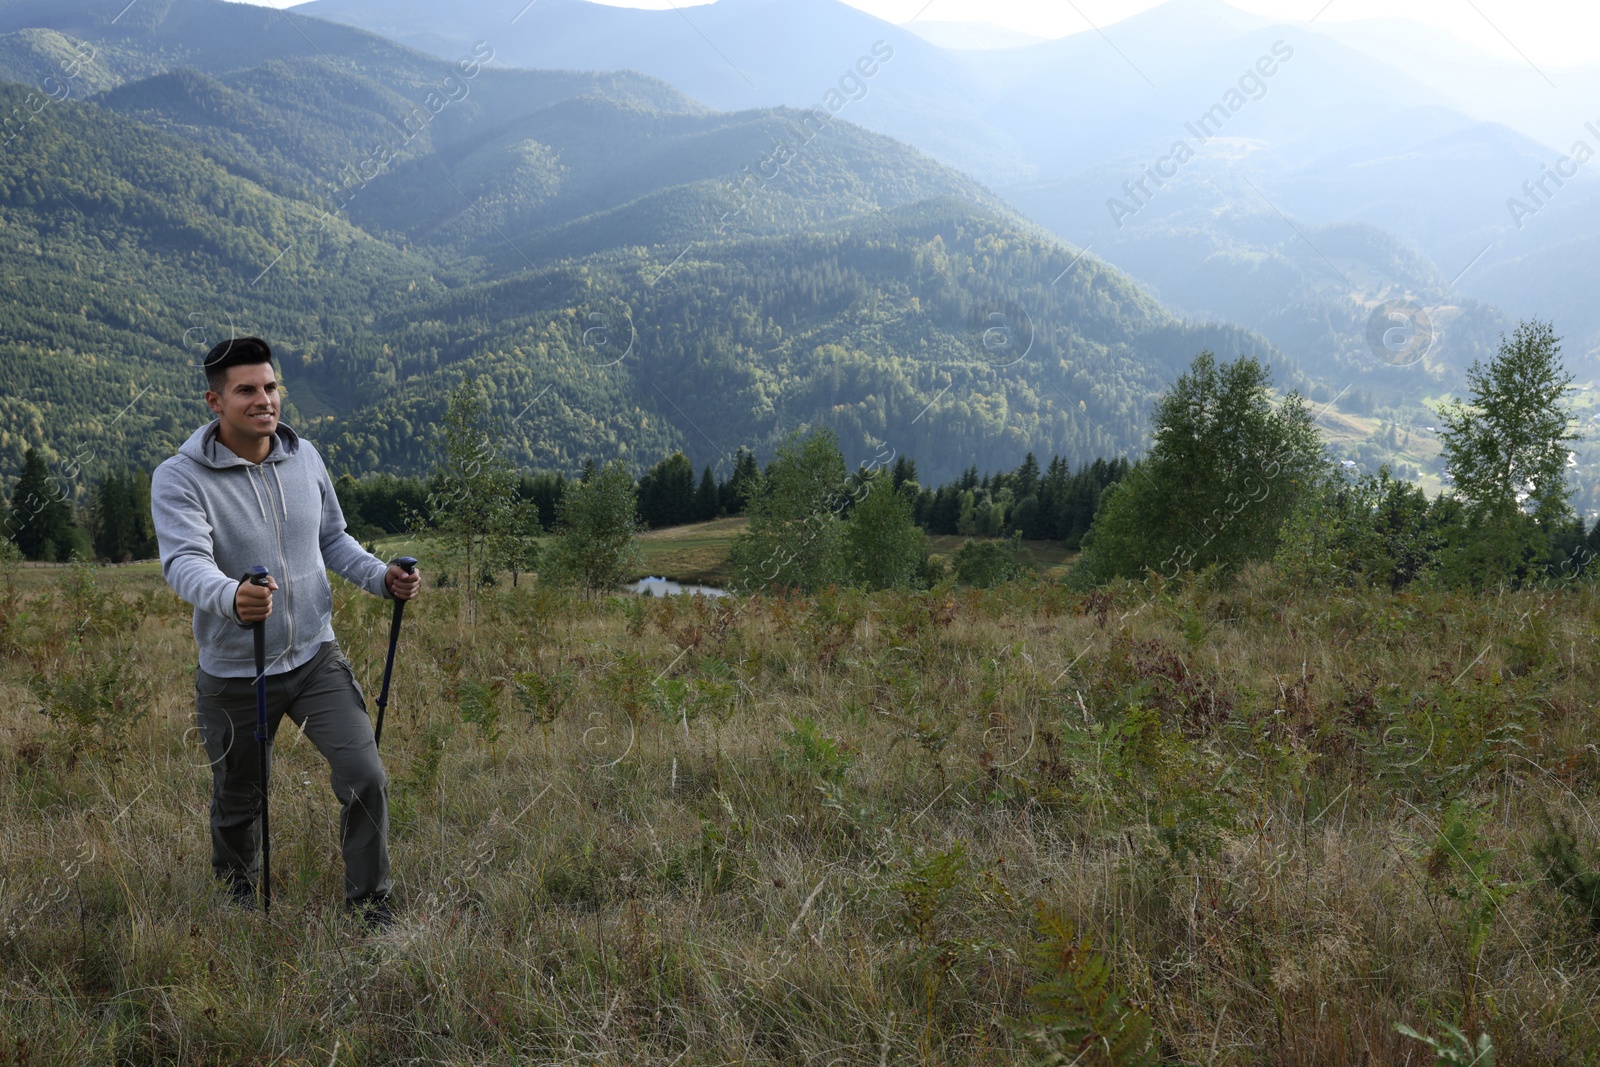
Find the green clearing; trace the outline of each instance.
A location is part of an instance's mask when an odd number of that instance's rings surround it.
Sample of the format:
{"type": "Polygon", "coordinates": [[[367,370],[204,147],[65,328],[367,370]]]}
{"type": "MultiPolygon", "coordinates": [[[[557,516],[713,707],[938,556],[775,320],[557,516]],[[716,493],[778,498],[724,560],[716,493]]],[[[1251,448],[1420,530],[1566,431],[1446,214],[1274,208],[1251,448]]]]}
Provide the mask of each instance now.
{"type": "MultiPolygon", "coordinates": [[[[739,516],[642,533],[637,539],[645,561],[640,576],[658,576],[681,582],[727,586],[734,578],[728,565],[729,551],[735,537],[747,527],[748,519],[739,516]]],[[[1042,575],[1052,578],[1062,577],[1077,554],[1056,541],[1023,541],[1042,575]]],[[[401,555],[425,556],[426,542],[411,538],[394,537],[381,540],[374,545],[376,553],[385,559],[401,555]]],[[[948,563],[967,537],[938,535],[930,538],[932,554],[948,563]]]]}
{"type": "Polygon", "coordinates": [[[726,586],[734,578],[728,565],[729,551],[735,537],[747,527],[749,521],[742,516],[722,518],[708,522],[646,532],[637,539],[643,553],[646,574],[683,582],[726,586]]]}

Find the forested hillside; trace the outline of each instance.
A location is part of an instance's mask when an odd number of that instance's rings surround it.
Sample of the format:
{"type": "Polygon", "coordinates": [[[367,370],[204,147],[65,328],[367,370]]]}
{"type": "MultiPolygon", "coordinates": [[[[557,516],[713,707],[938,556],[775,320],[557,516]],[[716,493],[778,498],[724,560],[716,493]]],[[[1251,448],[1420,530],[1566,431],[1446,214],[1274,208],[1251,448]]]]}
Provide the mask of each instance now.
{"type": "Polygon", "coordinates": [[[383,397],[350,422],[334,445],[341,459],[362,470],[384,456],[425,454],[408,429],[437,421],[443,410],[435,373],[451,366],[478,374],[490,393],[489,411],[513,456],[537,468],[570,469],[613,448],[648,465],[663,453],[644,450],[662,427],[651,413],[665,411],[673,439],[699,466],[727,459],[740,443],[766,447],[800,424],[835,426],[852,462],[871,456],[867,441],[886,442],[941,480],[970,465],[1007,468],[1038,443],[1077,462],[1124,450],[1141,438],[1151,396],[1199,349],[1250,347],[1249,337],[1226,328],[1182,326],[1111,273],[1084,260],[1053,287],[1049,282],[1072,262],[1065,252],[1017,233],[960,202],[946,200],[839,225],[819,233],[725,243],[709,256],[696,246],[658,280],[667,263],[645,252],[620,252],[546,274],[451,291],[405,322],[377,322],[370,351],[322,367],[332,393],[355,395],[369,389],[383,397]],[[986,353],[974,324],[990,314],[1009,314],[1021,333],[1002,354],[986,353]],[[608,397],[640,399],[635,425],[595,421],[608,397]]]}
{"type": "Polygon", "coordinates": [[[89,3],[11,5],[0,17],[0,75],[16,79],[0,100],[16,116],[0,166],[0,275],[6,279],[0,345],[9,388],[0,397],[0,472],[12,479],[28,446],[89,473],[154,464],[205,417],[195,365],[207,346],[234,333],[260,332],[280,354],[292,423],[322,443],[339,472],[408,471],[426,463],[446,391],[466,372],[480,376],[509,459],[528,468],[575,470],[586,458],[620,456],[640,471],[674,448],[725,476],[738,445],[764,450],[796,428],[833,427],[851,463],[889,447],[917,456],[926,477],[947,481],[965,468],[1010,469],[1030,450],[1079,463],[1140,448],[1149,401],[1201,347],[1278,359],[1285,385],[1296,379],[1263,341],[1231,328],[1182,324],[1119,273],[1042,233],[972,182],[912,149],[817,111],[710,112],[642,75],[495,70],[488,43],[448,63],[355,30],[213,0],[140,4],[114,23],[89,3]]]}
{"type": "MultiPolygon", "coordinates": [[[[221,168],[189,144],[96,107],[63,100],[39,115],[0,154],[0,349],[6,384],[0,392],[0,465],[13,474],[30,443],[61,459],[86,453],[91,472],[129,460],[148,467],[205,418],[197,360],[231,320],[288,340],[286,373],[321,344],[339,345],[368,326],[369,317],[408,286],[438,289],[429,263],[333,218],[321,226],[314,203],[277,196],[221,168]],[[262,275],[281,251],[299,249],[262,275]]],[[[0,109],[24,108],[29,89],[0,84],[0,109]]]]}

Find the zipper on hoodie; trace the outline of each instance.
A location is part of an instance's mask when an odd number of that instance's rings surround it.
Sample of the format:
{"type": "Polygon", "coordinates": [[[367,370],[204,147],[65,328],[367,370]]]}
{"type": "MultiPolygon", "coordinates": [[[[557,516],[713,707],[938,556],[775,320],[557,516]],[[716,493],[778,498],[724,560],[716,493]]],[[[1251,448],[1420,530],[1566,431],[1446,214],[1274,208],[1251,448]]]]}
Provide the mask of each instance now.
{"type": "MultiPolygon", "coordinates": [[[[283,548],[283,533],[281,519],[281,511],[284,506],[280,482],[280,511],[272,512],[272,516],[278,550],[278,554],[284,580],[281,588],[284,594],[284,606],[287,628],[287,643],[286,656],[292,656],[295,649],[293,616],[287,571],[287,563],[283,548]]],[[[261,476],[266,499],[270,500],[270,488],[266,482],[263,464],[255,464],[256,470],[261,476]]]]}

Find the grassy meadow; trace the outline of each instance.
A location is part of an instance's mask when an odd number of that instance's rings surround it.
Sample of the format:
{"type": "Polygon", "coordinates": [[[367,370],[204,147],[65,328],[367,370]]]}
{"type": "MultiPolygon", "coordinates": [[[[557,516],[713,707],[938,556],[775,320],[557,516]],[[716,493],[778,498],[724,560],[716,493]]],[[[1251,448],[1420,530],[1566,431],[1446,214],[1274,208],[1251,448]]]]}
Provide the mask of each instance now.
{"type": "MultiPolygon", "coordinates": [[[[732,541],[748,527],[748,518],[736,515],[702,523],[645,532],[637,538],[647,573],[681,582],[729,586],[734,579],[728,563],[732,541]]],[[[1063,577],[1076,553],[1068,551],[1062,541],[1023,541],[1036,568],[1047,578],[1063,577]]],[[[934,535],[929,538],[932,556],[949,567],[956,552],[970,538],[951,535],[934,535]]]]}
{"type": "MultiPolygon", "coordinates": [[[[1432,1064],[1434,1053],[1395,1024],[1447,1041],[1446,1024],[1492,1040],[1497,1064],[1585,1064],[1600,1058],[1600,906],[1595,743],[1600,598],[1588,588],[1486,597],[1345,591],[1312,597],[1257,569],[1230,585],[1121,585],[1083,596],[1042,580],[992,590],[783,598],[583,598],[527,582],[486,593],[469,628],[454,590],[430,590],[409,609],[385,735],[399,923],[371,937],[342,913],[336,805],[319,755],[287,724],[279,735],[273,789],[275,904],[271,918],[229,907],[209,876],[207,760],[193,733],[190,614],[148,566],[17,572],[0,596],[0,1064],[890,1064],[1129,1063],[1147,1026],[1156,1062],[1179,1064],[1432,1064]]],[[[336,630],[371,698],[379,684],[391,606],[336,582],[336,630]]]]}

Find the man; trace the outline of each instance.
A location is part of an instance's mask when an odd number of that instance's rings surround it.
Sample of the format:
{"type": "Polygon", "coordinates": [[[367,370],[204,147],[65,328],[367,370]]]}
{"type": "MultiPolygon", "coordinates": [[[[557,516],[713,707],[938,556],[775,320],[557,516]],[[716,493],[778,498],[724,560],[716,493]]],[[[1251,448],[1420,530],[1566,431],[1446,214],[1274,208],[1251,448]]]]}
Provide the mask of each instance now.
{"type": "Polygon", "coordinates": [[[387,851],[387,784],[361,691],[332,634],[329,568],[374,595],[405,600],[417,595],[421,578],[371,556],[349,534],[334,490],[318,451],[279,420],[280,398],[270,350],[265,341],[250,336],[216,345],[205,358],[206,402],[216,417],[198,430],[152,475],[152,507],[164,576],[177,595],[195,607],[193,629],[199,649],[196,694],[197,723],[214,771],[210,817],[213,868],[241,904],[251,905],[259,872],[259,778],[252,623],[265,621],[269,734],[275,734],[283,715],[296,724],[329,762],[333,789],[342,806],[340,825],[347,904],[375,928],[390,925],[390,866],[387,851]],[[252,566],[264,566],[272,577],[265,587],[244,580],[252,566]]]}

